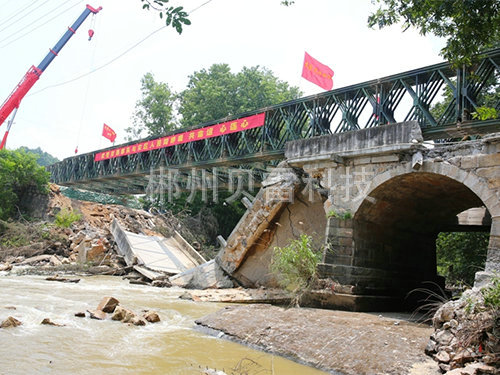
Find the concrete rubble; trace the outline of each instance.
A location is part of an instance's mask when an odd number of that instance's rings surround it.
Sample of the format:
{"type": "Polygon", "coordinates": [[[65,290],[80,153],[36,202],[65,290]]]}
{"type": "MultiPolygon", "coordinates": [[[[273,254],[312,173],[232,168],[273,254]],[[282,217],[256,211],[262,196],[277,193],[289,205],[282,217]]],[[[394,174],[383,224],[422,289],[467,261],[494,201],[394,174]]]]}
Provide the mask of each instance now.
{"type": "Polygon", "coordinates": [[[202,289],[225,288],[233,288],[233,283],[215,261],[210,261],[172,277],[169,280],[173,286],[177,286],[190,289],[202,289]]]}
{"type": "MultiPolygon", "coordinates": [[[[4,249],[0,249],[0,272],[12,272],[14,267],[34,267],[38,273],[69,272],[80,272],[90,274],[115,275],[120,276],[129,275],[128,280],[166,288],[171,285],[167,277],[187,270],[205,262],[202,256],[190,246],[176,230],[180,228],[180,222],[172,216],[154,215],[148,212],[116,205],[108,205],[72,200],[64,196],[56,185],[51,185],[51,191],[46,206],[47,213],[43,216],[50,222],[61,211],[75,212],[81,216],[81,220],[75,222],[68,228],[63,228],[52,225],[42,224],[41,238],[46,238],[42,242],[36,241],[28,245],[4,249]],[[164,250],[164,254],[175,255],[174,259],[169,258],[169,264],[165,265],[164,259],[160,259],[148,247],[137,254],[120,251],[120,243],[126,243],[129,237],[137,241],[149,242],[164,250]],[[163,236],[157,229],[164,231],[168,236],[163,236]],[[115,228],[120,228],[119,234],[115,228]]],[[[20,230],[35,232],[41,230],[28,223],[26,228],[20,230]]],[[[50,280],[71,282],[63,278],[50,280]]]]}

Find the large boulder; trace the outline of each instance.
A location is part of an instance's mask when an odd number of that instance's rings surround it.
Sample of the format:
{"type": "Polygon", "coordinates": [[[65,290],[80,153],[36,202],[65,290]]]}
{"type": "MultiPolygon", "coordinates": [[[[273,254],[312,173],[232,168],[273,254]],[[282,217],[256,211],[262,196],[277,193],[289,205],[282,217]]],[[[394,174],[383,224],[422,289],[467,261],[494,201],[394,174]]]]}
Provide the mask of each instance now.
{"type": "Polygon", "coordinates": [[[10,316],[4,320],[0,325],[0,328],[10,328],[20,326],[22,323],[18,320],[11,316],[10,316]]]}
{"type": "Polygon", "coordinates": [[[160,318],[158,314],[154,311],[147,311],[143,314],[143,318],[147,321],[151,323],[155,323],[160,322],[160,318]]]}
{"type": "Polygon", "coordinates": [[[115,309],[111,319],[116,321],[120,321],[124,323],[128,323],[129,322],[137,316],[133,311],[127,309],[120,306],[117,306],[115,309]]]}

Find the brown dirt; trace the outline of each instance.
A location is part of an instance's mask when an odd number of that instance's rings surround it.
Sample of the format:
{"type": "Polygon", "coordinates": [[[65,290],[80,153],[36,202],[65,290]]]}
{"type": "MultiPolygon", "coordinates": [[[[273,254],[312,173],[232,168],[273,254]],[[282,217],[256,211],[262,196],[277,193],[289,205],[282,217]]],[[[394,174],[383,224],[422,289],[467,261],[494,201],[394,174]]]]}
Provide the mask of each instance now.
{"type": "Polygon", "coordinates": [[[257,346],[264,350],[288,357],[330,372],[353,375],[384,374],[405,375],[403,374],[423,375],[438,374],[436,364],[424,355],[424,349],[433,330],[429,325],[413,323],[381,315],[306,308],[284,308],[268,305],[247,305],[243,306],[228,306],[222,310],[204,317],[196,321],[198,325],[224,332],[227,338],[257,346]]]}

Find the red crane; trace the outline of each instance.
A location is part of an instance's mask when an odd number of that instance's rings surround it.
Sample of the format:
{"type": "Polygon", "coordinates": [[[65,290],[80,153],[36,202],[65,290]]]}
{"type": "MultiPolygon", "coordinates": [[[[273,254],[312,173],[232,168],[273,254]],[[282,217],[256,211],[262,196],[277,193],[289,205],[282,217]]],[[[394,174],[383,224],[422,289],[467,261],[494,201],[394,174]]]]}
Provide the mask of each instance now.
{"type": "MultiPolygon", "coordinates": [[[[0,145],[0,150],[5,147],[6,141],[16,113],[21,101],[33,86],[37,82],[41,75],[50,64],[64,46],[75,33],[76,31],[90,14],[96,14],[102,10],[102,7],[94,8],[86,4],[86,8],[74,23],[65,33],[37,67],[32,66],[2,105],[0,107],[0,127],[12,112],[12,116],[7,125],[7,129],[0,145]]],[[[89,41],[93,35],[93,30],[89,30],[89,41]]]]}

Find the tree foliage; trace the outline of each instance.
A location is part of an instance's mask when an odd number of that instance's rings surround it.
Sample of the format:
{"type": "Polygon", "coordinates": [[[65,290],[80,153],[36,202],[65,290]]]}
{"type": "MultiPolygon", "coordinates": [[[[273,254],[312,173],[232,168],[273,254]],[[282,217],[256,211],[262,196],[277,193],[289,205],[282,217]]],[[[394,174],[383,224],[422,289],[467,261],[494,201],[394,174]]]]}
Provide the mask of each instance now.
{"type": "Polygon", "coordinates": [[[134,196],[124,195],[117,196],[108,194],[89,191],[65,187],[61,187],[61,193],[65,196],[72,199],[84,201],[94,202],[104,204],[112,204],[121,205],[132,208],[138,209],[142,207],[138,200],[134,196]]]}
{"type": "Polygon", "coordinates": [[[473,232],[444,232],[439,234],[436,243],[438,273],[447,278],[447,282],[451,284],[456,283],[464,282],[468,285],[472,285],[474,281],[475,273],[484,268],[489,237],[489,233],[473,232]]]}
{"type": "Polygon", "coordinates": [[[214,64],[208,70],[204,69],[194,73],[189,78],[188,87],[180,95],[180,101],[179,112],[182,116],[181,122],[182,126],[191,126],[219,119],[297,98],[302,94],[298,88],[289,86],[286,82],[279,80],[268,68],[256,66],[249,68],[245,67],[239,72],[235,74],[231,72],[230,67],[226,64],[214,64]]]}
{"type": "Polygon", "coordinates": [[[129,140],[137,139],[146,136],[158,136],[174,129],[178,126],[174,116],[174,105],[176,97],[167,84],[155,81],[154,77],[152,73],[146,73],[141,80],[141,99],[137,101],[133,118],[133,126],[126,129],[129,134],[129,140]]]}
{"type": "MultiPolygon", "coordinates": [[[[183,6],[175,5],[173,6],[169,4],[169,0],[140,0],[143,4],[143,9],[156,11],[161,19],[165,19],[166,26],[172,26],[180,35],[183,31],[183,27],[192,24],[188,17],[190,15],[185,11],[183,6]]],[[[281,3],[282,5],[289,6],[295,2],[292,0],[282,0],[281,3]]],[[[212,0],[208,0],[207,2],[199,6],[200,7],[206,4],[212,0]]],[[[179,4],[180,0],[175,3],[179,4]]]]}
{"type": "Polygon", "coordinates": [[[296,87],[292,87],[287,83],[278,79],[269,69],[257,66],[249,68],[245,67],[238,73],[232,73],[228,64],[214,64],[208,69],[203,69],[194,73],[190,76],[186,90],[178,94],[171,91],[168,84],[156,81],[151,73],[147,73],[142,79],[142,98],[137,101],[133,121],[134,125],[126,130],[129,134],[129,140],[136,139],[146,136],[157,136],[174,129],[180,124],[184,126],[192,126],[264,107],[300,97],[303,93],[296,87]],[[175,109],[178,105],[178,115],[175,109]]]}
{"type": "Polygon", "coordinates": [[[48,193],[48,188],[49,174],[44,167],[39,166],[36,161],[36,157],[23,151],[11,151],[4,149],[0,151],[0,219],[5,220],[12,217],[16,214],[16,208],[26,195],[32,193],[48,193]]]}
{"type": "Polygon", "coordinates": [[[143,4],[143,9],[149,10],[153,10],[158,12],[160,18],[165,18],[165,22],[167,26],[172,26],[180,34],[182,33],[184,25],[189,25],[192,23],[188,18],[188,13],[183,10],[185,9],[181,6],[169,6],[169,0],[140,0],[143,4]]]}
{"type": "Polygon", "coordinates": [[[417,28],[423,36],[429,33],[446,39],[446,46],[440,51],[443,57],[458,66],[463,64],[470,65],[474,62],[474,57],[483,50],[496,46],[500,40],[500,2],[496,0],[374,0],[380,5],[377,11],[369,16],[368,23],[370,27],[377,26],[381,28],[398,23],[402,21],[404,30],[413,27],[417,28]]]}
{"type": "Polygon", "coordinates": [[[43,151],[40,147],[39,147],[35,149],[31,149],[23,146],[18,149],[20,151],[24,151],[28,153],[36,155],[38,165],[43,166],[48,166],[55,163],[59,162],[60,160],[48,153],[43,151]]]}

